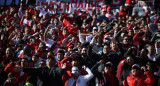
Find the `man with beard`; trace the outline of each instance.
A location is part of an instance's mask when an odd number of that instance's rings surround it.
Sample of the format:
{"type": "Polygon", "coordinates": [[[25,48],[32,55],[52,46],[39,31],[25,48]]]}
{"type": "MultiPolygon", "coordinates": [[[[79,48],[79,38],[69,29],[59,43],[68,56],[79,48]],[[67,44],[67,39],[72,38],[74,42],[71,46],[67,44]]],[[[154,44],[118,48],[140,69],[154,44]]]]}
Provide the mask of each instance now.
{"type": "Polygon", "coordinates": [[[132,43],[131,38],[127,35],[122,36],[124,37],[119,36],[123,34],[121,33],[125,33],[125,28],[123,28],[115,35],[114,39],[118,42],[117,46],[118,44],[118,47],[122,54],[126,53],[126,52],[132,43]],[[121,39],[122,39],[122,41],[118,40],[121,39]]]}
{"type": "Polygon", "coordinates": [[[47,47],[51,48],[52,52],[55,53],[57,52],[57,48],[59,47],[59,43],[57,37],[58,39],[58,33],[55,28],[51,25],[50,24],[47,28],[47,29],[44,34],[44,40],[47,47]],[[50,31],[50,32],[52,36],[51,37],[52,39],[47,38],[48,31],[50,31]],[[54,30],[53,31],[53,29],[54,29],[54,30]]]}
{"type": "Polygon", "coordinates": [[[90,68],[94,65],[95,61],[89,56],[87,50],[88,52],[88,48],[85,46],[83,46],[81,50],[81,55],[79,59],[80,63],[80,66],[85,65],[90,68]]]}

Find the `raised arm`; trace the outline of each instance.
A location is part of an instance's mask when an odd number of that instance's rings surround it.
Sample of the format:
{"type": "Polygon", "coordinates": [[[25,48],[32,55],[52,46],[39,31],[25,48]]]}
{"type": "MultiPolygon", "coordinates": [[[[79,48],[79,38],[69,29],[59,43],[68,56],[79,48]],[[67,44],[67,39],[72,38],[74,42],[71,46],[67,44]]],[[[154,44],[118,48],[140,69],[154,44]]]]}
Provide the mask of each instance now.
{"type": "Polygon", "coordinates": [[[44,34],[44,41],[47,42],[48,41],[47,34],[50,28],[50,24],[47,28],[47,29],[44,34]]]}
{"type": "Polygon", "coordinates": [[[41,75],[42,71],[43,72],[42,68],[23,68],[22,71],[32,75],[41,75]]]}
{"type": "Polygon", "coordinates": [[[149,71],[145,72],[145,73],[147,77],[145,81],[144,82],[148,85],[154,84],[155,80],[155,78],[153,74],[149,71]]]}
{"type": "Polygon", "coordinates": [[[84,80],[87,81],[91,80],[94,76],[90,69],[87,67],[86,70],[88,74],[84,76],[84,80]]]}

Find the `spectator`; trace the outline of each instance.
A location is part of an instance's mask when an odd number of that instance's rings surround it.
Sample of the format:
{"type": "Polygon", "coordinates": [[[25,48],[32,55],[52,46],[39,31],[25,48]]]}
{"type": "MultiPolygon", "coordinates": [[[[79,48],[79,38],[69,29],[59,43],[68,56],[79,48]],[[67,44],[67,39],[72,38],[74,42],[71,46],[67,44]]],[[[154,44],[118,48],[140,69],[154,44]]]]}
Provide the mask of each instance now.
{"type": "Polygon", "coordinates": [[[125,63],[124,61],[124,64],[121,69],[121,73],[119,79],[120,85],[123,85],[124,80],[125,82],[126,77],[130,75],[131,71],[131,66],[132,66],[134,62],[136,62],[133,57],[129,56],[127,56],[126,61],[125,63]]]}
{"type": "Polygon", "coordinates": [[[10,73],[9,72],[8,77],[3,86],[18,86],[18,82],[16,81],[16,77],[14,73],[10,73]]]}
{"type": "Polygon", "coordinates": [[[138,64],[134,64],[133,66],[132,64],[132,68],[130,76],[128,76],[125,80],[123,84],[124,86],[128,86],[129,84],[129,86],[133,84],[136,85],[152,85],[154,83],[155,79],[153,75],[153,73],[152,75],[150,71],[145,71],[145,73],[147,77],[144,76],[141,70],[139,65],[138,64]],[[134,79],[133,77],[134,75],[134,79]],[[128,82],[129,81],[131,82],[128,82]]]}
{"type": "Polygon", "coordinates": [[[106,20],[108,24],[109,20],[106,16],[105,17],[106,11],[104,8],[102,11],[102,14],[97,16],[98,21],[100,24],[105,20],[106,20]]]}
{"type": "Polygon", "coordinates": [[[55,66],[56,62],[56,61],[53,57],[49,57],[48,59],[47,57],[47,63],[46,61],[47,67],[35,68],[26,68],[18,67],[14,69],[17,71],[23,71],[29,74],[38,76],[37,83],[38,86],[40,85],[43,86],[47,85],[48,86],[52,86],[53,83],[58,86],[64,86],[61,84],[63,84],[61,79],[61,75],[65,72],[64,68],[65,70],[66,66],[65,64],[62,64],[62,68],[55,66]]]}
{"type": "Polygon", "coordinates": [[[115,75],[114,75],[112,71],[113,71],[112,66],[113,64],[110,62],[105,63],[104,70],[105,71],[99,72],[96,70],[99,65],[104,63],[103,62],[102,59],[98,64],[94,65],[92,69],[93,74],[98,78],[99,82],[99,84],[97,81],[96,85],[100,84],[102,86],[107,86],[105,85],[114,86],[118,86],[118,80],[115,75]]]}
{"type": "MultiPolygon", "coordinates": [[[[0,7],[0,62],[4,69],[2,73],[0,69],[0,76],[7,77],[4,72],[10,73],[14,73],[16,77],[17,83],[22,86],[27,85],[27,77],[31,75],[33,82],[28,81],[28,83],[32,83],[34,85],[66,85],[70,83],[73,78],[71,73],[72,67],[76,66],[80,68],[84,65],[89,68],[93,68],[96,63],[102,60],[106,62],[111,62],[113,66],[107,66],[104,64],[97,66],[93,72],[93,73],[98,72],[103,74],[99,74],[109,76],[103,72],[108,68],[108,72],[110,72],[111,78],[106,78],[106,80],[112,81],[105,84],[111,83],[110,84],[122,85],[129,77],[133,75],[131,66],[134,64],[140,64],[142,69],[141,73],[134,76],[142,77],[143,71],[152,71],[150,72],[156,76],[153,76],[157,81],[151,84],[157,86],[159,75],[159,60],[160,56],[159,51],[159,45],[160,33],[159,29],[158,24],[160,20],[158,12],[158,8],[153,8],[148,10],[143,17],[138,15],[139,11],[132,13],[133,1],[137,0],[122,0],[120,5],[109,5],[109,3],[112,4],[118,3],[120,1],[113,0],[109,0],[105,3],[101,3],[100,4],[101,0],[96,0],[98,4],[92,9],[89,7],[95,4],[90,4],[90,1],[82,4],[77,5],[78,7],[71,2],[67,3],[56,0],[48,0],[48,2],[42,2],[45,0],[38,0],[36,5],[28,5],[32,3],[27,0],[23,0],[25,4],[22,2],[20,6],[12,6],[0,7]],[[66,70],[62,69],[61,65],[66,64],[66,70]],[[83,7],[80,5],[88,6],[88,9],[80,9],[83,7]],[[108,4],[104,6],[98,7],[102,4],[108,4]],[[70,6],[67,10],[67,6],[71,3],[71,7],[70,6]],[[14,71],[18,68],[20,68],[20,71],[14,71]],[[116,76],[119,80],[119,82],[116,81],[116,76]],[[119,11],[115,8],[119,7],[119,11]],[[69,9],[71,12],[67,13],[69,9]],[[75,9],[74,12],[71,8],[75,9]],[[125,3],[125,6],[121,5],[125,3]],[[69,80],[69,83],[65,82],[69,80]],[[66,10],[62,12],[65,8],[66,10]]],[[[89,86],[101,85],[104,78],[99,79],[94,77],[90,80],[87,81],[89,86]]],[[[15,0],[1,0],[1,2],[6,2],[7,6],[9,2],[14,2],[11,4],[15,4],[19,3],[15,0]]],[[[88,73],[83,69],[78,69],[81,71],[79,77],[84,76],[88,73]]],[[[155,7],[158,7],[158,2],[159,1],[155,0],[155,7]]],[[[2,84],[0,83],[2,86],[4,83],[4,79],[0,77],[2,84]]]]}
{"type": "Polygon", "coordinates": [[[39,67],[45,67],[46,65],[46,61],[45,60],[41,60],[39,64],[39,67]]]}
{"type": "Polygon", "coordinates": [[[78,68],[79,67],[73,66],[71,72],[71,73],[73,77],[69,79],[67,85],[65,86],[77,86],[75,85],[79,86],[83,86],[81,85],[86,86],[87,86],[87,82],[91,79],[92,79],[94,75],[92,73],[90,69],[85,67],[86,66],[83,66],[84,70],[86,70],[88,74],[86,75],[80,75],[80,72],[78,68]]]}

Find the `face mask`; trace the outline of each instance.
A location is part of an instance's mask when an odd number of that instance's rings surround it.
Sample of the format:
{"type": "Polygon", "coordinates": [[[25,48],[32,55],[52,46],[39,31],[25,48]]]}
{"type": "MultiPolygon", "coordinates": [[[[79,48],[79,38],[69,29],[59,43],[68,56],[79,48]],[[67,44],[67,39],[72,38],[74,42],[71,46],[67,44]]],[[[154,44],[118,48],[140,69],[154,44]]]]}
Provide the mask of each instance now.
{"type": "Polygon", "coordinates": [[[78,75],[78,67],[72,67],[71,73],[73,76],[74,77],[78,75]]]}

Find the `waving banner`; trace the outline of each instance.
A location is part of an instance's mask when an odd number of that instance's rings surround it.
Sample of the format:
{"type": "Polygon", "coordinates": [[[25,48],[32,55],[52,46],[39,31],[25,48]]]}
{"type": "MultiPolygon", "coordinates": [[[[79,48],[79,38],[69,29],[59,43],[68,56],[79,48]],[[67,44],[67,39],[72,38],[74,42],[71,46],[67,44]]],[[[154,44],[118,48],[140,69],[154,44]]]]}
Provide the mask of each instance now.
{"type": "MultiPolygon", "coordinates": [[[[102,3],[106,2],[110,2],[107,4],[114,8],[116,7],[117,9],[120,5],[124,4],[125,0],[36,0],[36,4],[37,6],[41,6],[45,4],[49,5],[49,9],[52,10],[58,9],[59,14],[61,12],[69,13],[75,11],[82,10],[82,11],[84,10],[87,11],[85,10],[89,11],[94,9],[95,8],[99,8],[101,9],[104,4],[102,3]]],[[[3,6],[4,4],[8,5],[12,5],[10,4],[14,1],[15,3],[15,5],[17,5],[21,2],[19,2],[20,0],[6,0],[6,2],[5,4],[5,0],[0,0],[0,6],[3,6]]],[[[29,0],[26,0],[26,4],[27,2],[29,0]]]]}

